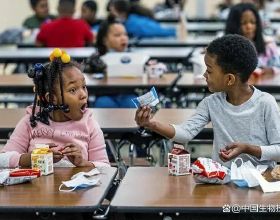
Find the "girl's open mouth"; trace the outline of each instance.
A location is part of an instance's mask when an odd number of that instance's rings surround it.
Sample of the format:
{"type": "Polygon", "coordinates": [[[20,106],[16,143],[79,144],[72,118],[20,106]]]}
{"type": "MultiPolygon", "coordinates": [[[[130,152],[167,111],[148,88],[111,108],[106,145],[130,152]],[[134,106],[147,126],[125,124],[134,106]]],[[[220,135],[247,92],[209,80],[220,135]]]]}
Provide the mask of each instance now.
{"type": "Polygon", "coordinates": [[[80,109],[83,114],[86,110],[87,106],[86,102],[84,105],[82,105],[80,109]]]}

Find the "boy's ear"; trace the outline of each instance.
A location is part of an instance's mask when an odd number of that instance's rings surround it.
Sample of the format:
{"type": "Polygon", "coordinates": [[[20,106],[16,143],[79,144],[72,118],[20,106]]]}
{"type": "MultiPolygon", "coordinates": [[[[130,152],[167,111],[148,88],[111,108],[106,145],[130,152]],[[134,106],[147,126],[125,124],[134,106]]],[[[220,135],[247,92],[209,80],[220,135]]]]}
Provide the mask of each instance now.
{"type": "Polygon", "coordinates": [[[228,73],[227,76],[227,85],[230,86],[234,85],[236,81],[236,75],[231,73],[228,73]]]}

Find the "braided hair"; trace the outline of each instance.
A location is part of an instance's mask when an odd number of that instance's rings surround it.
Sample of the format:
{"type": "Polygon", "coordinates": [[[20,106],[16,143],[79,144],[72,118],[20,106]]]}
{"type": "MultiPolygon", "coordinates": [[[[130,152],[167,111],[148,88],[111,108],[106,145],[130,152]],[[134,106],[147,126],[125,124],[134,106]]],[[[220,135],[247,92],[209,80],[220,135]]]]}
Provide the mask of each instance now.
{"type": "Polygon", "coordinates": [[[66,113],[70,112],[69,105],[65,104],[63,92],[63,77],[62,77],[64,69],[72,67],[76,67],[80,69],[80,67],[75,61],[70,61],[67,63],[62,62],[61,57],[53,59],[51,62],[44,65],[40,63],[35,64],[33,68],[28,71],[28,76],[33,79],[35,87],[35,92],[32,110],[32,114],[30,118],[30,123],[32,127],[36,127],[37,123],[36,121],[39,121],[45,124],[49,125],[49,113],[50,113],[56,110],[60,110],[66,113]],[[58,82],[60,87],[62,104],[58,105],[54,104],[53,100],[54,100],[55,87],[58,82]],[[35,114],[36,106],[39,106],[39,111],[35,114]],[[48,92],[49,97],[48,101],[45,96],[48,92]]]}

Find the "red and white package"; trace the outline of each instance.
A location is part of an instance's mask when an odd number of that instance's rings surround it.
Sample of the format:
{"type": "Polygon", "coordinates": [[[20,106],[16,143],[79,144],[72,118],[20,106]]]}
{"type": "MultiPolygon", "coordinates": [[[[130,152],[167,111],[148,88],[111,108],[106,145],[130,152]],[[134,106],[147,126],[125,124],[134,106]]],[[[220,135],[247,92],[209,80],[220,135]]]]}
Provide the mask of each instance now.
{"type": "Polygon", "coordinates": [[[41,176],[41,174],[40,170],[36,169],[12,169],[14,170],[7,169],[3,169],[5,170],[0,170],[0,185],[13,185],[22,183],[30,181],[36,178],[41,176]]]}
{"type": "Polygon", "coordinates": [[[194,177],[195,181],[198,183],[206,183],[221,184],[225,184],[229,182],[230,182],[230,170],[226,167],[215,161],[209,158],[205,158],[199,157],[192,165],[192,170],[194,177]]]}

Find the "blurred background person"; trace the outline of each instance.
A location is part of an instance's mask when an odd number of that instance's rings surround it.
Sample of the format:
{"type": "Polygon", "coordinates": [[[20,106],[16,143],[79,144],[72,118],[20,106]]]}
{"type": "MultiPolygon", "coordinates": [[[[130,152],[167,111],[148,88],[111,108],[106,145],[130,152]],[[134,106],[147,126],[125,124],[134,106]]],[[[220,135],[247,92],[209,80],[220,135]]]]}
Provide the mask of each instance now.
{"type": "Polygon", "coordinates": [[[93,30],[96,34],[99,27],[100,21],[97,20],[96,16],[98,8],[97,3],[93,0],[88,0],[84,2],[83,3],[81,9],[81,18],[86,21],[91,28],[91,30],[93,30]]]}
{"type": "MultiPolygon", "coordinates": [[[[105,71],[106,75],[105,65],[100,58],[107,53],[112,52],[123,52],[127,51],[128,43],[128,36],[126,32],[125,28],[122,23],[118,21],[111,17],[109,17],[108,20],[103,21],[101,24],[97,35],[96,46],[98,54],[94,54],[87,60],[86,65],[85,71],[89,73],[93,73],[97,71],[105,71]]],[[[133,94],[121,94],[113,95],[109,94],[111,95],[97,96],[95,101],[92,107],[99,108],[133,108],[135,107],[130,99],[137,97],[133,94]]]]}
{"type": "Polygon", "coordinates": [[[164,2],[156,5],[153,10],[154,12],[155,18],[160,19],[164,19],[175,18],[175,19],[179,18],[180,14],[184,9],[184,8],[186,1],[187,0],[165,0],[164,2]]]}
{"type": "Polygon", "coordinates": [[[128,1],[124,0],[113,0],[109,2],[109,10],[111,14],[121,21],[124,25],[129,36],[138,38],[161,37],[176,37],[176,28],[170,27],[162,27],[159,22],[155,21],[153,18],[153,13],[149,10],[145,8],[138,4],[132,4],[128,1]]]}
{"type": "Polygon", "coordinates": [[[40,31],[37,36],[36,41],[36,46],[55,47],[80,47],[89,46],[93,44],[94,37],[91,31],[90,27],[84,20],[80,19],[74,19],[73,15],[75,11],[75,0],[59,0],[58,10],[59,14],[59,17],[53,21],[46,24],[42,25],[40,31]]]}
{"type": "Polygon", "coordinates": [[[34,11],[34,15],[31,16],[25,19],[23,23],[23,27],[30,29],[35,29],[40,27],[41,25],[42,24],[54,19],[56,17],[54,16],[49,14],[49,11],[48,0],[30,0],[30,5],[33,11],[34,11]]]}
{"type": "Polygon", "coordinates": [[[280,74],[280,68],[279,70],[280,65],[279,54],[277,48],[277,46],[271,37],[265,40],[263,33],[262,23],[256,7],[256,6],[250,3],[241,3],[232,7],[229,14],[228,18],[226,22],[225,34],[238,34],[243,36],[251,40],[254,44],[256,48],[258,55],[258,67],[261,68],[262,73],[268,76],[275,74],[280,74]]]}

